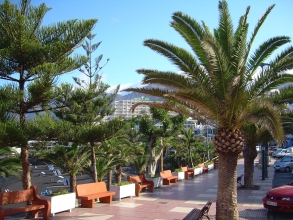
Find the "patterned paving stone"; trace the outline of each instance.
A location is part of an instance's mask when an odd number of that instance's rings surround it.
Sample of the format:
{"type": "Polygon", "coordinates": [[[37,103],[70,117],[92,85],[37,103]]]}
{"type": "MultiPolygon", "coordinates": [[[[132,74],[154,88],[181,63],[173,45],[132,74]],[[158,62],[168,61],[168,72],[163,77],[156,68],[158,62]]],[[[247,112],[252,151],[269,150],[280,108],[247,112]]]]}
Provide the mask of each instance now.
{"type": "Polygon", "coordinates": [[[98,214],[90,213],[85,213],[80,215],[79,214],[78,219],[96,220],[98,219],[101,220],[105,220],[109,219],[113,217],[113,215],[98,214]]]}
{"type": "Polygon", "coordinates": [[[117,203],[111,205],[113,206],[117,206],[127,208],[135,208],[142,205],[142,204],[133,203],[127,202],[121,202],[117,203]]]}
{"type": "Polygon", "coordinates": [[[172,212],[176,212],[189,213],[193,208],[180,207],[176,207],[168,211],[172,212]]]}
{"type": "Polygon", "coordinates": [[[195,197],[201,197],[210,198],[214,198],[218,195],[214,194],[200,194],[195,197]]]}

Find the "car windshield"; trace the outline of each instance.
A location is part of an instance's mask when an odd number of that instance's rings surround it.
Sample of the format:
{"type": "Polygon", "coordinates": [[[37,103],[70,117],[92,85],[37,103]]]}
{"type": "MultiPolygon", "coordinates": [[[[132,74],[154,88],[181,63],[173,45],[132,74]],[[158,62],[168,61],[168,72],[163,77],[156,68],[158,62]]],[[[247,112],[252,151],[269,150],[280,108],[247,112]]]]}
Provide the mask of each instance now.
{"type": "Polygon", "coordinates": [[[281,161],[282,162],[290,162],[292,159],[292,157],[290,156],[284,156],[281,161]]]}
{"type": "Polygon", "coordinates": [[[290,185],[293,186],[293,180],[291,181],[286,185],[290,185]]]}

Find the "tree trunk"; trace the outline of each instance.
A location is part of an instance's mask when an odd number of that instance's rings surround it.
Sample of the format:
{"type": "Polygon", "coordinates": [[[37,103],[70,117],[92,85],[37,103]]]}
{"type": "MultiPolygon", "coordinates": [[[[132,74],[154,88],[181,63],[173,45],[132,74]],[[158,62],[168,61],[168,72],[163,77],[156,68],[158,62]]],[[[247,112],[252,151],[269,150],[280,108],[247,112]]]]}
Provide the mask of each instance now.
{"type": "Polygon", "coordinates": [[[151,148],[150,151],[151,152],[150,155],[151,155],[150,160],[150,171],[149,171],[151,176],[154,176],[155,174],[157,162],[155,158],[155,148],[151,148]]]}
{"type": "Polygon", "coordinates": [[[112,170],[110,170],[107,175],[107,189],[109,192],[110,188],[110,187],[112,183],[112,170]]]}
{"type": "Polygon", "coordinates": [[[93,178],[94,182],[98,182],[97,175],[96,160],[95,152],[94,143],[90,143],[91,147],[91,165],[93,169],[93,178]]]}
{"type": "Polygon", "coordinates": [[[152,159],[150,159],[150,169],[149,173],[151,176],[155,176],[156,169],[157,165],[157,163],[163,152],[163,149],[161,149],[161,150],[158,155],[159,156],[155,156],[155,148],[152,148],[151,151],[152,159]]]}
{"type": "Polygon", "coordinates": [[[69,174],[71,175],[69,175],[70,177],[70,192],[75,192],[76,188],[76,175],[69,174]]]}
{"type": "Polygon", "coordinates": [[[216,220],[238,220],[239,218],[238,208],[237,201],[237,185],[236,181],[237,175],[237,162],[238,154],[229,152],[230,153],[219,153],[218,179],[218,189],[217,193],[216,212],[216,220]]]}
{"type": "Polygon", "coordinates": [[[163,152],[162,152],[160,156],[160,171],[163,171],[164,169],[164,165],[163,152]]]}
{"type": "Polygon", "coordinates": [[[122,179],[122,168],[121,164],[119,164],[116,166],[115,181],[116,183],[120,183],[122,179]]]}
{"type": "Polygon", "coordinates": [[[22,179],[23,189],[29,189],[31,185],[31,178],[29,166],[30,165],[28,159],[28,146],[26,145],[23,147],[21,147],[21,151],[22,167],[23,171],[22,174],[22,179]]]}
{"type": "Polygon", "coordinates": [[[257,154],[256,147],[251,145],[247,145],[243,152],[244,158],[244,187],[247,188],[254,188],[253,176],[254,170],[254,161],[257,156],[257,154]]]}
{"type": "Polygon", "coordinates": [[[191,147],[189,143],[188,150],[189,157],[188,160],[189,158],[188,165],[190,168],[194,167],[193,160],[192,161],[191,147]]]}

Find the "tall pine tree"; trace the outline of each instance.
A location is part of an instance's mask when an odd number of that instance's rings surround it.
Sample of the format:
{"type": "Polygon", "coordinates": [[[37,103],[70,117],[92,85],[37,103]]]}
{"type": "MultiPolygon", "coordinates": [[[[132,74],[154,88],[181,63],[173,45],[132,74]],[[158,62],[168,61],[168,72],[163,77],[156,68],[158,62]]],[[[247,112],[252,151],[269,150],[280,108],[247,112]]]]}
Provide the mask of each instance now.
{"type": "MultiPolygon", "coordinates": [[[[26,114],[39,112],[52,108],[53,88],[57,80],[60,75],[76,69],[86,62],[86,57],[76,55],[72,56],[75,48],[79,46],[92,29],[97,21],[97,19],[92,19],[79,21],[75,19],[61,22],[46,26],[42,26],[42,22],[45,15],[50,9],[44,3],[37,6],[31,5],[29,0],[21,0],[20,4],[13,4],[6,0],[0,6],[0,79],[11,82],[22,94],[17,103],[11,112],[18,114],[21,125],[24,126],[26,122],[26,114]]],[[[21,144],[21,153],[23,172],[22,178],[23,188],[28,189],[31,184],[28,156],[28,150],[27,141],[21,144]]]]}
{"type": "Polygon", "coordinates": [[[92,57],[93,53],[97,50],[101,42],[95,44],[91,43],[96,34],[89,34],[86,41],[82,46],[86,52],[87,61],[79,70],[86,78],[73,77],[74,80],[77,86],[73,86],[72,84],[62,84],[60,87],[56,88],[56,105],[61,107],[54,111],[55,115],[60,119],[70,122],[75,127],[74,135],[68,135],[68,141],[86,145],[91,149],[92,154],[91,158],[92,164],[91,164],[94,182],[98,181],[97,175],[96,156],[95,148],[100,145],[101,142],[117,135],[124,124],[121,120],[114,120],[107,122],[103,121],[104,117],[113,113],[112,103],[114,100],[119,89],[119,85],[111,92],[107,90],[111,87],[102,81],[102,78],[100,73],[103,67],[108,63],[109,59],[105,63],[101,65],[103,54],[94,59],[92,57]]]}

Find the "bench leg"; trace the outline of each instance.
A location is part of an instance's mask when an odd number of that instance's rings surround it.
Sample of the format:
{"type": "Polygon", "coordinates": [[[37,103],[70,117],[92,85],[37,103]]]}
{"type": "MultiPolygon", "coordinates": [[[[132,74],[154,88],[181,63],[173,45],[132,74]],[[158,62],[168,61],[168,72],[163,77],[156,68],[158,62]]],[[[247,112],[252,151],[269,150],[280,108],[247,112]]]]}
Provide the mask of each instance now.
{"type": "Polygon", "coordinates": [[[170,181],[168,180],[164,180],[163,178],[163,185],[170,185],[170,181]]]}
{"type": "Polygon", "coordinates": [[[140,195],[140,189],[141,191],[140,185],[136,183],[135,186],[135,193],[136,197],[139,197],[140,195]]]}
{"type": "Polygon", "coordinates": [[[176,183],[177,181],[177,179],[173,179],[169,181],[172,183],[176,183]]]}
{"type": "MultiPolygon", "coordinates": [[[[43,213],[43,220],[49,220],[50,218],[50,213],[45,211],[43,213]]],[[[52,215],[54,218],[55,213],[53,213],[52,215]]]]}
{"type": "Polygon", "coordinates": [[[91,200],[81,200],[81,207],[86,208],[93,208],[94,206],[94,200],[93,199],[91,200]]]}
{"type": "Polygon", "coordinates": [[[99,201],[102,203],[112,203],[112,194],[111,196],[103,197],[104,198],[99,198],[99,201]]]}
{"type": "Polygon", "coordinates": [[[39,210],[33,210],[35,211],[31,211],[33,219],[34,218],[38,218],[38,216],[39,212],[38,214],[39,210]]]}

